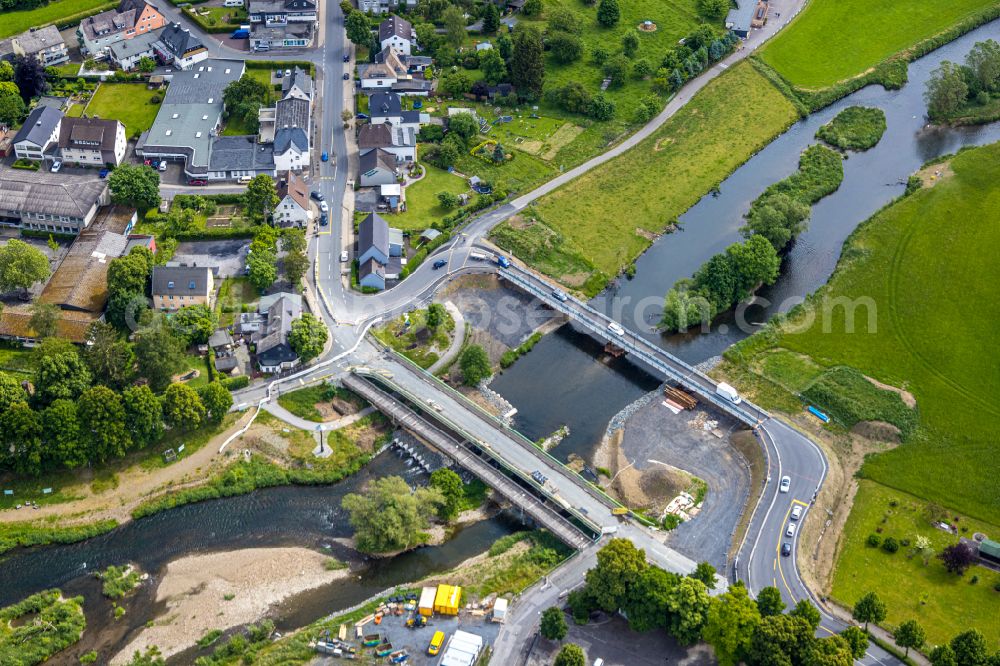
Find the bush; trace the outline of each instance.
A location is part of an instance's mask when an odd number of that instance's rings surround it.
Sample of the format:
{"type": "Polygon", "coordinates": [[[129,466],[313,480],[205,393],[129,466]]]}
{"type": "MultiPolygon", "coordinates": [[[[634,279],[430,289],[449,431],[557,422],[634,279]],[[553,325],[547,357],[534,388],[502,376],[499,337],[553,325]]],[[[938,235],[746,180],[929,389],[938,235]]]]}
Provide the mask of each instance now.
{"type": "Polygon", "coordinates": [[[882,542],[881,538],[878,534],[872,533],[867,538],[866,542],[868,546],[876,548],[880,546],[882,542]]]}
{"type": "Polygon", "coordinates": [[[228,390],[233,391],[248,387],[249,386],[250,380],[248,376],[244,375],[240,375],[240,376],[225,378],[221,380],[221,384],[228,390]]]}
{"type": "Polygon", "coordinates": [[[892,554],[896,553],[899,549],[899,544],[895,538],[891,537],[887,537],[881,545],[882,550],[888,553],[892,554]]]}
{"type": "Polygon", "coordinates": [[[882,137],[886,129],[885,115],[882,109],[856,106],[852,106],[843,110],[830,122],[820,127],[816,134],[816,138],[820,139],[833,146],[845,150],[863,151],[874,147],[882,137]]]}

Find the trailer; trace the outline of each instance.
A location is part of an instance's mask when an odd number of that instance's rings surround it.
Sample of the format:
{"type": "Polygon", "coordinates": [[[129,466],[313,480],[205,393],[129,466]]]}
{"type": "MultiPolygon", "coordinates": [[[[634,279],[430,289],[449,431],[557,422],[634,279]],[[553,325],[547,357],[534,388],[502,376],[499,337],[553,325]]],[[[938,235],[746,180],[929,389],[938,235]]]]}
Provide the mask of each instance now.
{"type": "Polygon", "coordinates": [[[382,642],[381,634],[375,633],[377,634],[369,634],[364,636],[362,640],[362,645],[366,647],[374,647],[378,645],[382,642]]]}
{"type": "Polygon", "coordinates": [[[408,652],[404,649],[394,652],[389,655],[389,659],[390,663],[397,664],[402,663],[408,660],[408,652]]]}
{"type": "Polygon", "coordinates": [[[385,657],[391,654],[395,650],[390,642],[385,642],[378,645],[375,649],[375,653],[376,657],[385,657]]]}

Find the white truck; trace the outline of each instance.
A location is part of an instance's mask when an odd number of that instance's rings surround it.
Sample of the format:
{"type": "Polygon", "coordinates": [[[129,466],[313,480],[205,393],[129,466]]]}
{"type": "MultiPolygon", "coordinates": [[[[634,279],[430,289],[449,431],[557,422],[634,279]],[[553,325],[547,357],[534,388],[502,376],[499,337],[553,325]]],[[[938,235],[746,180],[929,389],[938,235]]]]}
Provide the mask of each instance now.
{"type": "Polygon", "coordinates": [[[741,404],[742,399],[737,391],[730,385],[724,382],[722,382],[717,385],[716,390],[716,394],[728,400],[734,404],[741,404]]]}

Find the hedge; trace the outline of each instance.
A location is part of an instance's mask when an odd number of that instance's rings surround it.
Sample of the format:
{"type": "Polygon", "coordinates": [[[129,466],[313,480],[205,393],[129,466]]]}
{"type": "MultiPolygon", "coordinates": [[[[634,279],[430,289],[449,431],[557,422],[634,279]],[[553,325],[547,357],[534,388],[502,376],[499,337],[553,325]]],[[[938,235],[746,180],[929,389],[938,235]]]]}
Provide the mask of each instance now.
{"type": "Polygon", "coordinates": [[[445,232],[423,246],[408,260],[407,265],[402,268],[400,279],[404,279],[424,261],[431,252],[450,240],[452,236],[450,232],[445,232]]]}
{"type": "Polygon", "coordinates": [[[47,240],[51,236],[56,240],[73,241],[78,237],[74,234],[59,233],[37,230],[21,229],[19,234],[23,237],[47,240]]]}
{"type": "Polygon", "coordinates": [[[249,228],[236,229],[230,228],[228,229],[211,229],[181,232],[172,236],[180,242],[191,241],[220,240],[250,238],[254,237],[254,230],[249,228]]]}
{"type": "Polygon", "coordinates": [[[221,380],[221,384],[230,391],[234,391],[245,388],[250,384],[249,376],[243,375],[238,376],[225,378],[221,380]]]}
{"type": "Polygon", "coordinates": [[[285,61],[268,61],[246,60],[244,66],[248,69],[255,69],[276,70],[280,68],[286,68],[299,67],[309,72],[310,76],[315,76],[313,63],[306,61],[289,60],[285,61]]]}

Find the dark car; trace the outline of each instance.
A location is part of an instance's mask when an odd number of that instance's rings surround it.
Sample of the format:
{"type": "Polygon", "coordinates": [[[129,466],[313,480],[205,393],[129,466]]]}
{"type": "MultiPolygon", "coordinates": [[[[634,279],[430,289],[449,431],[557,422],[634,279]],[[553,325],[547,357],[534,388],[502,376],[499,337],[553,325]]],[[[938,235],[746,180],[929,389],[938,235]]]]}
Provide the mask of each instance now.
{"type": "Polygon", "coordinates": [[[786,557],[790,555],[792,550],[790,542],[784,542],[781,547],[781,552],[782,556],[786,556],[786,557]]]}
{"type": "Polygon", "coordinates": [[[327,226],[328,222],[328,217],[327,213],[321,213],[320,220],[320,226],[327,226]]]}
{"type": "Polygon", "coordinates": [[[350,74],[346,72],[343,75],[343,80],[345,80],[345,81],[350,79],[350,74]]]}
{"type": "Polygon", "coordinates": [[[325,199],[324,195],[320,192],[316,191],[312,191],[310,197],[317,201],[322,201],[325,199]]]}
{"type": "Polygon", "coordinates": [[[448,261],[444,259],[440,259],[433,262],[432,267],[435,270],[439,269],[447,265],[448,261]]]}
{"type": "Polygon", "coordinates": [[[201,179],[191,179],[193,180],[189,180],[189,185],[194,186],[202,186],[207,185],[207,180],[201,179]]]}
{"type": "Polygon", "coordinates": [[[99,174],[99,178],[104,179],[109,175],[110,171],[110,169],[105,168],[100,170],[99,174]]]}
{"type": "Polygon", "coordinates": [[[345,53],[343,57],[343,62],[349,62],[350,58],[350,54],[349,53],[345,53]]]}

